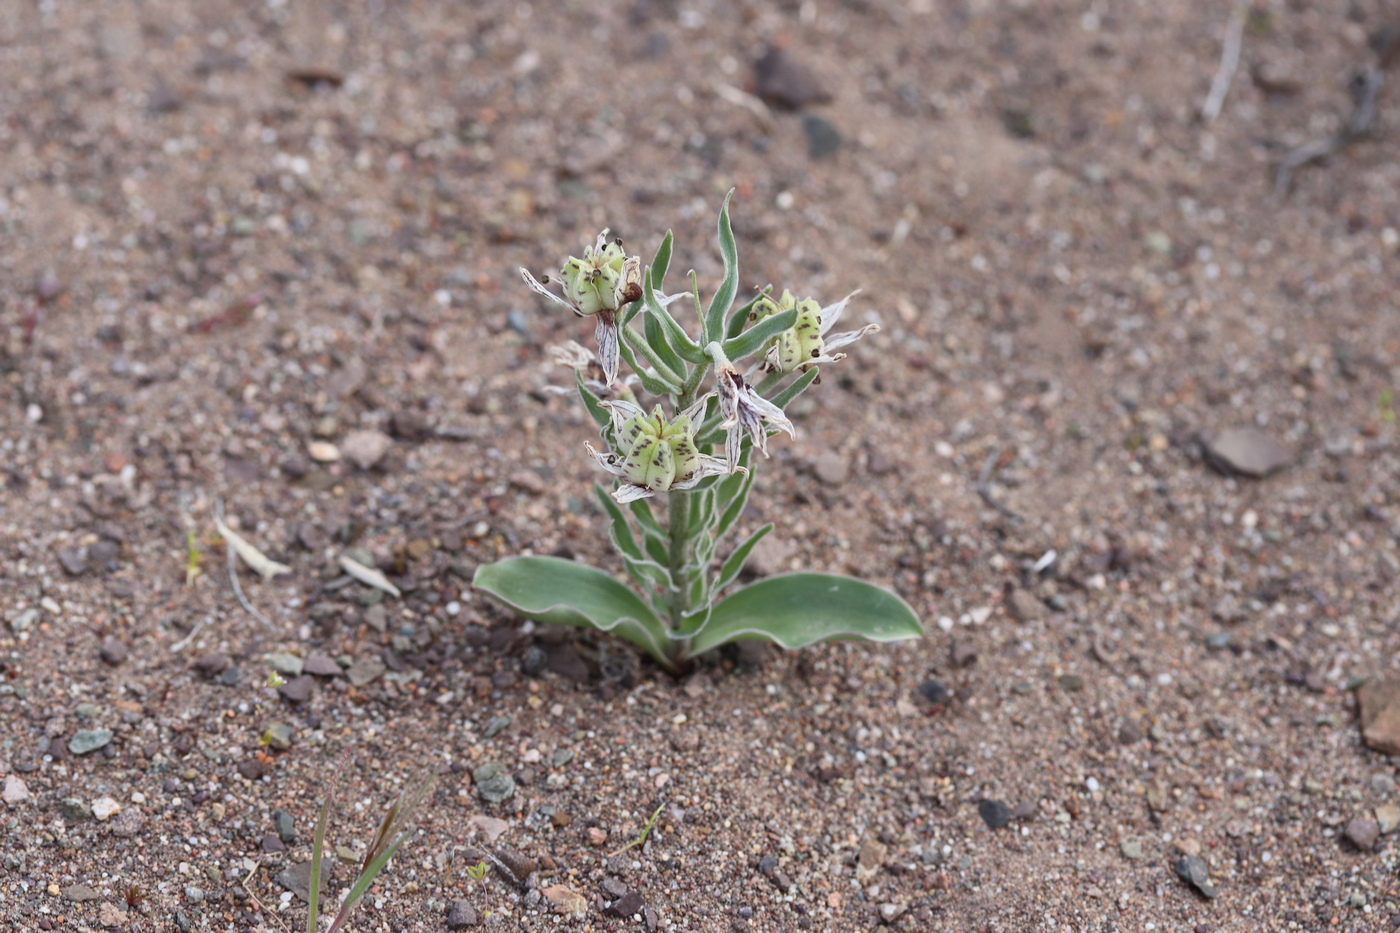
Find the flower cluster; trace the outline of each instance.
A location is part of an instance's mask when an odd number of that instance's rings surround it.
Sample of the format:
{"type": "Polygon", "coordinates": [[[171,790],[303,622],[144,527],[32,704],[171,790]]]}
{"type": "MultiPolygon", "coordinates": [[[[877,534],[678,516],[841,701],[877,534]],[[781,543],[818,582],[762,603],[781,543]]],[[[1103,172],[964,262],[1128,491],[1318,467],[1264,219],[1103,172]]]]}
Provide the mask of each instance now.
{"type": "MultiPolygon", "coordinates": [[[[597,358],[573,341],[554,351],[556,361],[579,371],[589,392],[612,390],[617,380],[623,339],[635,343],[638,355],[649,361],[663,358],[695,379],[685,401],[697,398],[700,378],[713,365],[715,387],[669,421],[660,405],[649,414],[629,399],[638,376],[628,376],[620,387],[623,399],[597,402],[610,411],[612,443],[605,453],[588,446],[589,453],[603,468],[622,481],[612,496],[622,503],[664,492],[691,489],[705,477],[738,472],[745,436],[766,458],[769,427],[795,436],[795,429],[779,405],[763,397],[748,376],[759,372],[773,381],[789,374],[804,374],[822,364],[839,362],[846,354],[835,351],[878,329],[874,323],[840,335],[830,333],[853,294],[824,309],[813,299],[798,300],[786,289],[776,301],[765,292],[749,304],[747,315],[735,321],[739,331],[761,328],[771,318],[787,314],[793,318],[789,326],[777,331],[770,322],[761,343],[750,342],[742,356],[757,353],[761,360],[745,374],[725,355],[735,340],[694,343],[664,308],[682,295],[654,295],[644,289],[640,257],[627,255],[620,240],[608,240],[606,228],[580,258],[570,257],[560,270],[562,296],[547,288],[548,276],[539,281],[523,267],[520,274],[531,289],[583,317],[596,317],[597,358]],[[659,329],[671,337],[639,334],[627,325],[645,294],[648,313],[659,316],[673,330],[659,329]],[[724,432],[724,457],[710,456],[711,444],[696,441],[712,427],[724,432]],[[703,361],[704,369],[693,371],[677,357],[673,342],[689,346],[691,362],[703,361]],[[715,396],[718,422],[701,425],[709,397],[715,396]]],[[[639,372],[655,378],[662,365],[639,372]]]]}

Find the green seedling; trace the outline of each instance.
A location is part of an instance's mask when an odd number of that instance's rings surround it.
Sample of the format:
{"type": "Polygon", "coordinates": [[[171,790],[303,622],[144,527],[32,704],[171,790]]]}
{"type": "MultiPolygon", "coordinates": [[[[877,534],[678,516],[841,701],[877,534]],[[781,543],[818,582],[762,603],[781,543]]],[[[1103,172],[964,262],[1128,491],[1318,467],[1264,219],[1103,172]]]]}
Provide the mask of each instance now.
{"type": "Polygon", "coordinates": [[[638,838],[609,854],[609,858],[614,857],[632,848],[644,846],[660,814],[668,804],[664,802],[658,806],[644,826],[638,838]]]}
{"type": "Polygon", "coordinates": [[[489,867],[487,861],[482,861],[474,865],[467,866],[466,871],[470,880],[474,882],[484,882],[489,871],[489,867]]]}
{"type": "MultiPolygon", "coordinates": [[[[436,780],[436,774],[424,778],[419,784],[404,791],[386,812],[366,853],[355,881],[346,896],[326,933],[335,933],[343,927],[360,900],[412,831],[417,811],[430,792],[436,780]]],[[[326,831],[339,779],[347,761],[348,756],[342,758],[322,805],[314,835],[309,890],[308,933],[317,933],[317,927],[326,831]]]]}
{"type": "Polygon", "coordinates": [[[1394,407],[1394,395],[1392,389],[1385,389],[1381,391],[1379,399],[1379,414],[1381,419],[1387,423],[1391,423],[1395,422],[1396,418],[1394,407]]]}

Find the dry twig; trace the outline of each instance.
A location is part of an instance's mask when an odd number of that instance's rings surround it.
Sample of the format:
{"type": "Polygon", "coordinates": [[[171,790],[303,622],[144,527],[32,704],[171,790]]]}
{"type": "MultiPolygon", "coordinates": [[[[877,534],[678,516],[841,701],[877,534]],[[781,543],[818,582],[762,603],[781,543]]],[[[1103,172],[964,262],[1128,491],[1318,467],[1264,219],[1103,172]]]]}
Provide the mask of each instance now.
{"type": "Polygon", "coordinates": [[[1371,132],[1376,117],[1378,96],[1383,84],[1383,77],[1380,67],[1368,64],[1357,71],[1350,82],[1350,89],[1354,104],[1354,110],[1346,125],[1331,136],[1300,145],[1286,153],[1277,169],[1273,193],[1274,200],[1279,201],[1288,193],[1294,171],[1306,165],[1333,155],[1371,132]]]}
{"type": "Polygon", "coordinates": [[[1224,37],[1221,62],[1207,97],[1201,109],[1202,120],[1207,124],[1212,123],[1221,113],[1225,99],[1239,63],[1244,29],[1247,13],[1247,3],[1237,0],[1232,9],[1224,37]]]}

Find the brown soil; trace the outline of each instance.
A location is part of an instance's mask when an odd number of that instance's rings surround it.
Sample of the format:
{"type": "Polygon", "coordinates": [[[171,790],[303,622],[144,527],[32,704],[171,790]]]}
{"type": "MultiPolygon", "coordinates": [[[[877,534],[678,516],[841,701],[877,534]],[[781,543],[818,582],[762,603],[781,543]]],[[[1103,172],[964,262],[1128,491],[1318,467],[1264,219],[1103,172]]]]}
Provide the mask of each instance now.
{"type": "Polygon", "coordinates": [[[1384,4],[1253,3],[1239,68],[1219,121],[1197,119],[1220,58],[1225,5],[862,0],[772,3],[650,0],[613,4],[420,3],[10,3],[0,17],[0,614],[0,769],[16,801],[4,814],[0,912],[13,929],[304,929],[304,910],[272,878],[303,859],[336,754],[351,747],[332,842],[368,838],[382,806],[421,768],[448,766],[416,836],[364,905],[356,929],[441,930],[451,902],[465,898],[488,930],[553,929],[549,903],[503,879],[470,882],[484,814],[507,823],[495,846],[537,861],[536,886],[569,885],[589,901],[574,929],[927,930],[1392,930],[1400,907],[1395,834],[1364,854],[1339,838],[1346,823],[1396,799],[1396,762],[1362,746],[1349,685],[1399,672],[1396,429],[1389,399],[1400,341],[1394,302],[1400,173],[1392,157],[1394,97],[1382,89],[1377,133],[1297,175],[1276,202],[1270,168],[1286,149],[1337,130],[1353,109],[1346,84],[1384,20],[1384,4]],[[731,186],[746,287],[771,283],[831,300],[861,286],[854,313],[882,323],[799,407],[798,440],[776,439],[748,523],[780,523],[766,564],[850,572],[897,589],[928,623],[922,643],[718,657],[678,684],[616,642],[535,631],[473,597],[466,585],[477,564],[528,549],[613,566],[591,497],[586,418],[543,364],[546,346],[590,330],[524,290],[515,268],[546,272],[608,225],[644,255],[674,226],[677,270],[717,282],[714,213],[731,186]],[[1293,453],[1293,464],[1261,482],[1221,476],[1201,458],[1201,433],[1257,424],[1293,453]],[[753,106],[754,62],[776,41],[831,95],[796,112],[753,106]],[[270,629],[238,606],[212,522],[216,504],[291,575],[240,582],[270,629]],[[263,685],[272,652],[348,658],[369,681],[316,677],[307,701],[293,704],[263,685]],[[335,556],[363,549],[405,590],[399,600],[342,582],[335,556]],[[394,437],[373,469],[310,459],[314,440],[352,451],[362,429],[394,437]],[[506,804],[481,803],[470,771],[494,760],[518,783],[506,804]],[[1182,848],[1206,859],[1219,897],[1207,901],[1171,870],[1182,848]],[[278,807],[292,814],[297,839],[285,852],[264,852],[278,807]],[[71,756],[69,738],[94,727],[115,733],[105,750],[71,756]],[[604,913],[623,885],[652,913],[622,920],[604,913]],[[808,155],[816,117],[841,134],[834,154],[808,155]],[[991,831],[978,813],[985,799],[1017,810],[1009,828],[991,831]],[[205,677],[194,662],[220,652],[242,675],[205,677]],[[185,586],[187,530],[204,556],[204,575],[185,586]],[[611,857],[665,803],[648,845],[611,857]],[[259,748],[275,720],[292,726],[288,750],[259,748]],[[104,821],[81,811],[106,796],[124,809],[104,821]],[[932,678],[953,692],[935,707],[917,689],[932,678]],[[544,672],[521,673],[532,648],[547,649],[544,672]]]}

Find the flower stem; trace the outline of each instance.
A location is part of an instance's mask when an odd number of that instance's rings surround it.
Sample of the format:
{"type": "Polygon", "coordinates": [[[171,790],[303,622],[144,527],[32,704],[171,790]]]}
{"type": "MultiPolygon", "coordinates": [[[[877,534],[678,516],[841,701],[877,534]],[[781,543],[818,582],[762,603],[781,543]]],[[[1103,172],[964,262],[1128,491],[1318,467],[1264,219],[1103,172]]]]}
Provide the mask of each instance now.
{"type": "MultiPolygon", "coordinates": [[[[684,570],[689,560],[690,543],[688,532],[691,504],[689,491],[674,491],[669,492],[668,528],[670,540],[669,558],[673,587],[670,603],[670,627],[673,633],[680,631],[684,621],[684,614],[691,608],[688,603],[690,584],[689,574],[684,570]]],[[[675,646],[683,650],[683,645],[675,646]]]]}

